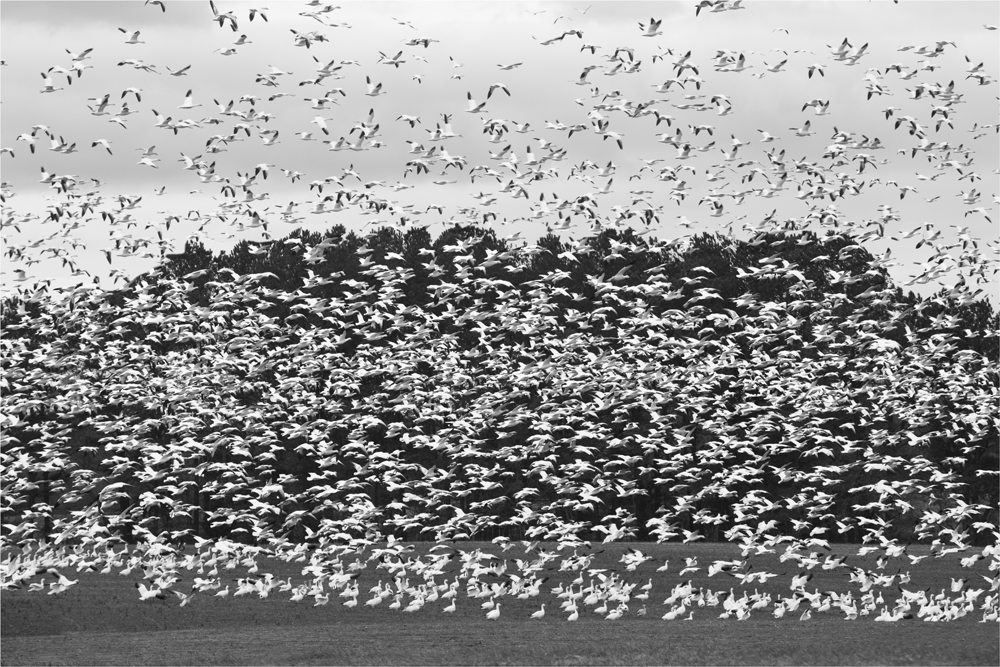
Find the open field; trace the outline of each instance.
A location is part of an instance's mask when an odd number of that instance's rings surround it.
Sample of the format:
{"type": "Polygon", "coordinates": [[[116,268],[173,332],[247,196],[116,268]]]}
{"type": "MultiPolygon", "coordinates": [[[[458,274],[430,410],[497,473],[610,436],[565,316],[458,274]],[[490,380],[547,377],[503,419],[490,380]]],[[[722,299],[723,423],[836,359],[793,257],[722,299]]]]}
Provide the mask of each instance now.
{"type": "MultiPolygon", "coordinates": [[[[569,623],[550,589],[571,582],[579,573],[559,571],[556,560],[538,597],[522,600],[503,595],[501,618],[487,621],[478,601],[459,591],[456,614],[442,614],[443,600],[410,614],[388,609],[386,603],[373,608],[363,606],[370,587],[392,578],[370,564],[357,578],[362,604],[351,610],[341,605],[344,599],[332,596],[328,605],[315,607],[311,598],[297,603],[276,590],[265,600],[253,595],[221,599],[209,593],[199,594],[183,609],[173,595],[166,600],[140,601],[133,586],[142,577],[80,573],[78,583],[60,595],[4,591],[2,608],[3,664],[714,664],[997,664],[1000,653],[996,623],[980,623],[981,612],[947,623],[928,623],[916,618],[892,623],[876,623],[871,616],[850,622],[836,609],[800,622],[798,615],[775,619],[768,608],[758,610],[746,621],[718,618],[721,609],[710,605],[693,608],[693,620],[662,621],[663,601],[675,585],[686,580],[709,591],[742,590],[725,572],[709,578],[705,569],[712,561],[739,556],[734,546],[719,544],[682,545],[611,544],[594,546],[595,558],[588,569],[615,571],[627,582],[653,583],[648,602],[631,601],[625,617],[609,622],[588,608],[581,608],[580,621],[569,623]],[[652,558],[630,573],[618,561],[627,549],[637,547],[652,558]],[[678,576],[686,558],[698,558],[698,571],[678,576]],[[544,601],[548,614],[538,621],[529,617],[544,601]],[[666,573],[654,571],[669,557],[671,563],[666,573]],[[637,615],[644,605],[649,613],[637,615]]],[[[981,575],[989,574],[985,561],[964,569],[953,554],[945,558],[927,558],[914,565],[897,558],[884,569],[911,573],[905,590],[948,591],[951,578],[968,577],[967,587],[989,588],[981,575]]],[[[785,575],[747,590],[789,596],[788,577],[798,572],[791,561],[780,562],[777,553],[753,558],[754,567],[785,575]]],[[[846,571],[816,569],[807,590],[856,590],[846,571]]],[[[302,563],[260,562],[260,568],[294,584],[303,580],[302,563]]],[[[479,548],[512,563],[525,555],[519,546],[503,553],[493,544],[457,544],[464,552],[479,548]]],[[[847,564],[876,569],[875,556],[856,557],[857,547],[837,546],[834,554],[847,556],[847,564]]],[[[248,576],[244,568],[220,571],[224,583],[248,576]]],[[[880,591],[890,608],[899,594],[895,584],[880,591]]],[[[175,590],[188,591],[188,579],[175,585],[175,590]]],[[[418,545],[411,554],[425,553],[430,545],[418,545]]],[[[924,555],[927,549],[910,547],[911,555],[924,555]]]]}
{"type": "Polygon", "coordinates": [[[906,624],[855,623],[829,619],[790,623],[764,619],[738,623],[708,619],[669,624],[657,619],[630,619],[612,623],[593,618],[570,625],[559,619],[532,622],[521,620],[493,624],[480,618],[420,619],[385,616],[381,623],[351,621],[319,622],[318,616],[290,624],[268,610],[250,622],[274,621],[273,625],[236,628],[248,616],[234,612],[225,616],[225,625],[196,629],[131,632],[90,632],[4,638],[2,664],[147,664],[563,664],[922,664],[997,665],[997,627],[993,624],[932,625],[913,621],[906,624]]]}

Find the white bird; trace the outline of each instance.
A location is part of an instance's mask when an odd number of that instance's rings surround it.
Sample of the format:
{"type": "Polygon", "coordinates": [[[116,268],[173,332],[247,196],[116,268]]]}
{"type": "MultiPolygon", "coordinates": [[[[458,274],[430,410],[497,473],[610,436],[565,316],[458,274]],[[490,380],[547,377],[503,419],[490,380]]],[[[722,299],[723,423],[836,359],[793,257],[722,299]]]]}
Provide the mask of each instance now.
{"type": "Polygon", "coordinates": [[[187,594],[177,591],[171,591],[180,599],[180,607],[184,607],[188,605],[195,596],[195,593],[187,594]]]}
{"type": "Polygon", "coordinates": [[[180,109],[190,109],[202,106],[201,104],[193,104],[193,92],[190,88],[186,93],[184,102],[177,107],[180,109]]]}
{"type": "Polygon", "coordinates": [[[108,153],[112,154],[109,144],[108,140],[101,138],[92,142],[92,147],[95,147],[99,145],[103,146],[108,153]]]}
{"type": "Polygon", "coordinates": [[[578,79],[574,82],[578,85],[590,85],[590,82],[587,81],[587,78],[591,71],[604,67],[600,65],[589,65],[584,67],[578,79]]]}
{"type": "Polygon", "coordinates": [[[55,92],[59,90],[63,90],[64,88],[54,87],[51,78],[47,72],[42,72],[41,75],[43,79],[43,87],[40,92],[43,93],[48,93],[55,92]]]}
{"type": "Polygon", "coordinates": [[[394,56],[390,57],[386,56],[383,52],[379,51],[379,62],[385,64],[394,66],[397,70],[399,66],[407,62],[406,60],[402,59],[403,51],[399,50],[394,56]]]}
{"type": "Polygon", "coordinates": [[[501,604],[497,602],[495,607],[487,613],[486,618],[490,620],[497,620],[500,616],[500,610],[501,604]]]}
{"type": "Polygon", "coordinates": [[[35,144],[36,138],[33,134],[23,133],[16,138],[16,141],[23,141],[28,143],[30,152],[33,154],[35,151],[35,144]]]}
{"type": "Polygon", "coordinates": [[[366,82],[368,89],[365,94],[372,97],[380,95],[386,93],[382,89],[382,83],[373,84],[370,78],[366,76],[366,82]]]}
{"type": "MultiPolygon", "coordinates": [[[[684,535],[683,543],[690,543],[700,539],[706,539],[704,536],[696,532],[683,529],[681,530],[684,535]]],[[[717,212],[712,215],[720,214],[722,207],[721,203],[717,202],[712,202],[717,212]]]]}
{"type": "Polygon", "coordinates": [[[149,589],[142,583],[136,582],[135,586],[138,590],[141,600],[145,601],[153,599],[166,599],[161,590],[155,588],[149,589]]]}
{"type": "Polygon", "coordinates": [[[236,32],[238,28],[235,15],[231,12],[219,13],[216,8],[213,0],[209,0],[210,7],[213,13],[212,22],[217,22],[221,28],[227,20],[228,21],[233,32],[236,32]]]}
{"type": "Polygon", "coordinates": [[[808,108],[813,107],[817,109],[824,107],[828,107],[830,103],[830,100],[813,99],[803,104],[801,110],[804,111],[808,108]]]}
{"type": "Polygon", "coordinates": [[[81,61],[88,58],[94,48],[88,48],[78,54],[72,52],[65,48],[66,53],[70,56],[72,61],[76,62],[81,61]]]}
{"type": "Polygon", "coordinates": [[[542,619],[545,614],[545,606],[543,602],[540,609],[534,612],[530,616],[530,618],[535,619],[542,619]]]}
{"type": "MultiPolygon", "coordinates": [[[[145,42],[139,39],[140,31],[136,30],[137,31],[132,32],[131,36],[126,40],[125,44],[145,44],[145,42]]],[[[128,35],[129,31],[123,28],[118,27],[118,30],[124,34],[128,35]]]]}
{"type": "Polygon", "coordinates": [[[489,88],[487,98],[488,99],[490,98],[495,90],[500,89],[509,96],[510,96],[509,90],[505,84],[501,83],[493,83],[489,88]]]}
{"type": "Polygon", "coordinates": [[[142,90],[136,87],[130,87],[123,90],[121,94],[121,98],[124,98],[127,94],[131,94],[135,96],[137,102],[141,102],[141,96],[142,90]]]}
{"type": "MultiPolygon", "coordinates": [[[[109,115],[105,110],[109,104],[109,94],[105,94],[100,100],[97,107],[90,107],[92,115],[98,116],[101,115],[109,115]]],[[[88,98],[92,100],[96,100],[98,98],[88,98]]]]}
{"type": "Polygon", "coordinates": [[[316,125],[321,129],[324,134],[329,135],[329,131],[326,124],[327,119],[321,116],[316,116],[309,122],[316,125]]]}
{"type": "Polygon", "coordinates": [[[735,63],[720,69],[717,71],[724,72],[741,72],[754,67],[751,65],[746,65],[745,56],[741,53],[735,63]]]}
{"type": "Polygon", "coordinates": [[[471,96],[471,92],[467,92],[468,107],[465,112],[472,113],[478,113],[483,112],[485,108],[486,102],[477,103],[471,96]]]}
{"type": "Polygon", "coordinates": [[[651,37],[661,35],[662,31],[659,30],[662,20],[657,20],[651,17],[648,24],[639,23],[640,29],[644,31],[642,35],[644,37],[651,37]]]}
{"type": "Polygon", "coordinates": [[[813,74],[817,73],[821,76],[825,76],[824,69],[822,65],[817,64],[813,64],[808,66],[807,70],[808,72],[808,78],[812,78],[813,74]]]}
{"type": "Polygon", "coordinates": [[[801,128],[788,128],[794,131],[796,136],[802,137],[809,136],[813,134],[810,130],[811,121],[806,120],[801,128]]]}

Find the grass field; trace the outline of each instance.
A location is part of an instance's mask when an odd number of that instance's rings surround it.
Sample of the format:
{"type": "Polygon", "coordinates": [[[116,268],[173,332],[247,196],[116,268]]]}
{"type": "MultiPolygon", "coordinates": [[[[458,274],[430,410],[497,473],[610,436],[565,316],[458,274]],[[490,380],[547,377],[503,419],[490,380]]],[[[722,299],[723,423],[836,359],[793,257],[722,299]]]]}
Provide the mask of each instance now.
{"type": "MultiPolygon", "coordinates": [[[[706,576],[705,567],[716,559],[736,557],[737,551],[729,545],[605,545],[591,568],[616,568],[628,581],[654,582],[646,616],[636,615],[640,604],[632,600],[629,613],[617,621],[606,620],[589,609],[581,609],[580,621],[569,623],[549,589],[572,579],[576,573],[551,572],[539,598],[524,600],[504,596],[500,620],[488,621],[477,600],[459,593],[455,615],[442,614],[443,600],[410,614],[381,607],[346,609],[335,596],[327,606],[314,607],[310,598],[298,603],[275,591],[267,600],[251,596],[220,598],[201,593],[182,609],[175,598],[140,602],[133,584],[142,577],[80,573],[78,584],[58,596],[19,590],[3,592],[0,662],[5,665],[34,664],[960,664],[997,665],[1000,657],[997,623],[979,623],[980,613],[948,623],[930,623],[915,619],[881,624],[868,617],[849,622],[839,613],[814,614],[811,619],[773,618],[768,609],[757,610],[747,621],[718,619],[719,607],[694,608],[693,620],[662,621],[662,602],[676,583],[690,578],[693,585],[717,590],[740,589],[729,575],[706,576]],[[626,548],[637,546],[655,558],[627,574],[617,561],[626,548]],[[698,557],[699,570],[682,578],[677,575],[686,557],[698,557]],[[547,614],[541,621],[528,618],[545,601],[547,614]],[[666,557],[672,562],[667,572],[655,573],[666,557]]],[[[987,563],[961,569],[955,557],[924,560],[910,568],[896,560],[885,571],[909,570],[912,578],[906,589],[947,590],[952,578],[969,576],[969,586],[989,587],[978,575],[988,574],[987,563]]],[[[755,567],[789,575],[749,588],[789,595],[787,579],[798,570],[770,555],[754,559],[755,567]]],[[[809,590],[849,590],[853,587],[844,571],[815,569],[809,590]]],[[[303,563],[261,563],[278,577],[301,581],[303,563]]],[[[358,578],[362,594],[377,582],[391,578],[369,566],[358,578]]],[[[504,554],[493,544],[458,545],[467,550],[477,547],[508,560],[523,556],[516,548],[504,554]]],[[[873,557],[848,557],[848,562],[875,568],[873,557]]],[[[237,568],[219,573],[228,580],[247,576],[237,568]]],[[[884,594],[890,605],[898,591],[886,588],[884,594]]],[[[854,555],[856,547],[838,547],[834,551],[854,555]]],[[[189,591],[183,582],[174,587],[189,591]]]]}

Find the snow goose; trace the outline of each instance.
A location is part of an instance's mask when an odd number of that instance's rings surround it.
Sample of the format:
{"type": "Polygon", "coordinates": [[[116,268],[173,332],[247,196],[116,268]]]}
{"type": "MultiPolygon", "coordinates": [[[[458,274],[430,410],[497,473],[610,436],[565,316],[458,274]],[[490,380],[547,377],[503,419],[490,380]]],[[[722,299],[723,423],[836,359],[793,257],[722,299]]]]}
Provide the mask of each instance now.
{"type": "MultiPolygon", "coordinates": [[[[124,42],[127,44],[145,44],[145,42],[139,39],[140,35],[140,31],[137,30],[132,32],[128,39],[124,42]]],[[[129,31],[124,28],[119,27],[118,30],[124,34],[129,35],[129,31]]]]}
{"type": "Polygon", "coordinates": [[[652,37],[663,34],[659,29],[663,19],[657,20],[651,17],[648,24],[639,23],[640,29],[644,31],[642,35],[644,37],[652,37]]]}
{"type": "Polygon", "coordinates": [[[202,106],[201,104],[193,104],[193,92],[190,88],[186,93],[184,102],[176,108],[183,109],[189,109],[196,108],[202,106]]]}

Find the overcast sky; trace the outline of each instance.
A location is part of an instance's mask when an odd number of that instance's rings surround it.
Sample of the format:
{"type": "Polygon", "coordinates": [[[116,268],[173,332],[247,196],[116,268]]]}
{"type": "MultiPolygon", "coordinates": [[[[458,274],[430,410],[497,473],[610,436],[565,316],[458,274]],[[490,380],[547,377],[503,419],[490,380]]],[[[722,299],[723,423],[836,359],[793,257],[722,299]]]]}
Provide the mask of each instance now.
{"type": "MultiPolygon", "coordinates": [[[[257,4],[218,0],[217,9],[236,18],[237,31],[217,24],[208,1],[165,0],[166,10],[141,2],[3,2],[0,6],[3,69],[0,139],[5,190],[2,287],[6,291],[42,277],[62,286],[91,280],[62,262],[106,278],[109,265],[129,275],[151,267],[156,249],[140,243],[162,237],[178,248],[191,234],[220,249],[240,238],[262,238],[263,228],[246,228],[252,210],[268,223],[267,234],[281,236],[298,226],[322,229],[339,222],[356,229],[380,223],[430,224],[432,232],[467,208],[497,212],[502,235],[520,232],[533,241],[556,214],[530,216],[543,193],[549,205],[593,191],[605,216],[641,196],[662,211],[652,233],[662,238],[757,224],[774,209],[776,219],[800,218],[834,203],[844,225],[878,219],[892,206],[883,238],[870,241],[872,252],[892,251],[897,279],[905,283],[939,249],[969,236],[985,256],[997,258],[997,77],[999,4],[995,2],[744,2],[742,9],[695,14],[695,2],[343,2],[328,12],[302,2],[267,1],[267,22],[248,15],[257,4]],[[820,166],[828,183],[865,182],[860,193],[834,202],[800,198],[821,179],[793,172],[783,192],[758,191],[776,174],[765,150],[820,166]],[[343,174],[351,164],[368,188],[349,175],[342,187],[386,199],[393,205],[376,216],[351,206],[341,213],[310,214],[318,196],[308,183],[343,174]],[[102,198],[93,213],[47,221],[45,210],[66,198],[38,180],[41,170],[77,178],[79,194],[95,189],[102,198]],[[439,146],[469,162],[462,171],[435,162],[429,175],[405,175],[410,140],[439,146]],[[205,151],[211,136],[230,137],[242,118],[220,114],[214,100],[248,112],[244,94],[259,97],[252,109],[271,118],[248,120],[250,135],[213,143],[219,152],[205,151]],[[371,108],[380,130],[358,150],[331,151],[321,139],[336,140],[368,117],[371,108]],[[263,162],[275,166],[249,186],[258,199],[237,208],[222,189],[263,162]],[[881,148],[847,148],[841,165],[824,156],[837,131],[880,140],[881,148]],[[525,148],[546,156],[544,141],[566,151],[564,159],[543,163],[544,179],[525,177],[525,148]],[[82,76],[50,73],[55,92],[41,93],[43,71],[73,66],[73,55],[90,48],[82,76]],[[685,160],[656,135],[677,130],[692,147],[716,145],[685,160]],[[17,137],[42,124],[76,152],[53,151],[44,130],[35,130],[35,154],[17,137]],[[687,52],[701,79],[658,93],[656,85],[694,74],[674,67],[687,52]],[[714,56],[721,50],[746,57],[744,71],[720,71],[714,56]],[[489,156],[509,144],[520,160],[521,177],[489,156]],[[900,116],[912,116],[932,148],[912,154],[922,138],[894,125],[900,116]],[[505,84],[511,96],[497,89],[482,112],[467,113],[467,93],[482,102],[493,83],[505,84]],[[617,47],[634,48],[634,61],[620,52],[622,68],[641,60],[635,72],[610,75],[617,47]],[[458,137],[435,143],[427,139],[446,113],[458,137]],[[671,127],[649,115],[626,115],[639,102],[673,117],[671,127]],[[623,148],[595,131],[595,112],[608,120],[608,130],[622,134],[623,148]],[[205,179],[185,167],[182,154],[215,165],[205,179]],[[585,161],[615,165],[611,184],[594,169],[573,169],[585,161]],[[483,129],[487,119],[503,119],[508,130],[492,142],[483,129]],[[190,119],[195,126],[176,131],[156,126],[155,110],[175,123],[190,119]],[[833,53],[846,37],[852,53],[868,45],[853,65],[833,53]],[[511,178],[523,185],[529,200],[498,192],[511,178]],[[502,172],[502,180],[468,177],[476,164],[502,172]],[[131,215],[138,225],[105,222],[101,210],[131,215]],[[316,85],[318,66],[333,60],[343,67],[316,85]],[[156,146],[156,168],[137,164],[148,146],[156,146]],[[546,127],[546,121],[587,126],[574,134],[546,127]],[[646,38],[638,25],[661,19],[660,34],[646,38]],[[143,197],[132,210],[119,212],[118,196],[143,197]],[[675,180],[658,180],[659,169],[686,167],[675,180]],[[825,114],[801,107],[810,100],[830,101],[825,114]],[[679,205],[669,196],[680,180],[689,192],[679,205]],[[869,76],[888,94],[866,99],[869,76]],[[381,84],[385,94],[367,97],[366,77],[381,84]],[[297,46],[294,31],[327,39],[297,46]],[[335,101],[319,111],[307,99],[326,95],[335,101]],[[734,138],[744,142],[733,160],[724,160],[734,138]],[[858,154],[871,155],[875,163],[859,173],[858,154]],[[721,216],[703,197],[720,192],[721,216]],[[950,104],[933,94],[953,82],[950,104]],[[496,192],[496,201],[486,206],[473,194],[496,192]],[[130,59],[154,67],[152,73],[122,63],[130,59]],[[397,118],[403,113],[421,118],[416,128],[397,118]],[[125,102],[135,113],[111,122],[125,102]],[[272,65],[286,72],[264,86],[272,65]],[[106,116],[91,112],[107,93],[106,116]],[[405,45],[413,38],[430,38],[429,47],[405,45]],[[402,50],[401,65],[379,63],[402,50]],[[544,46],[569,29],[583,32],[544,46]],[[329,137],[310,121],[326,118],[329,137]],[[196,108],[180,109],[189,89],[196,108]],[[809,65],[821,65],[824,75],[807,76],[809,65]],[[168,215],[196,217],[203,219],[165,222],[168,215]],[[266,130],[278,131],[272,146],[265,145],[266,130]],[[303,173],[294,184],[280,169],[303,173]],[[711,125],[714,133],[694,132],[693,125],[711,125]],[[590,64],[587,86],[575,83],[590,64]],[[812,135],[795,135],[808,119],[812,135]],[[283,220],[281,212],[292,201],[294,213],[283,220]],[[141,101],[122,91],[139,87],[141,101]],[[528,132],[516,132],[513,124],[528,122],[528,132]],[[91,143],[106,138],[112,152],[91,143]],[[664,160],[641,172],[644,160],[664,160]],[[167,72],[191,65],[184,77],[167,72]],[[125,43],[137,29],[139,44],[125,43]],[[786,59],[781,72],[766,71],[786,59]],[[776,138],[763,143],[760,129],[776,138]]],[[[588,232],[582,216],[563,236],[588,232]]]]}

